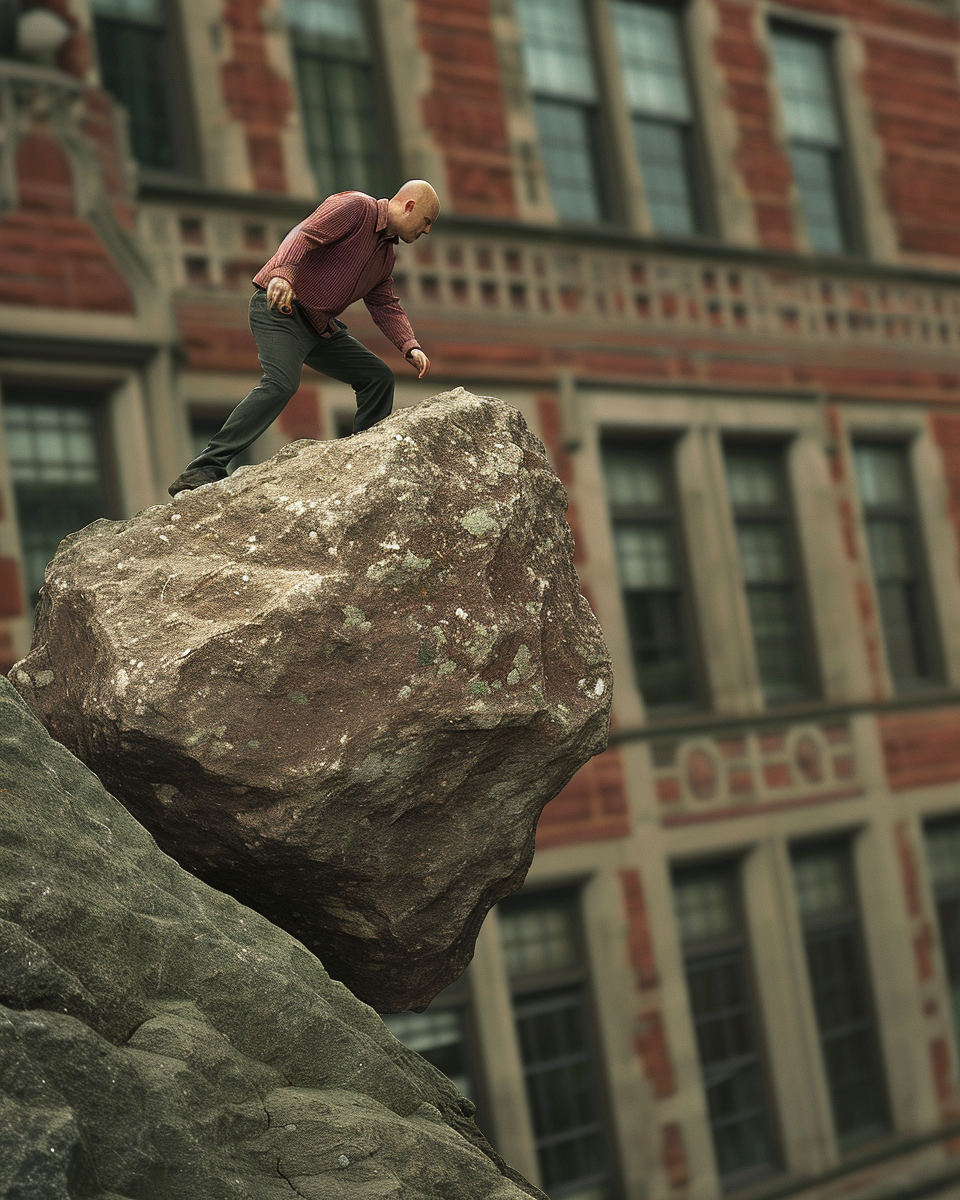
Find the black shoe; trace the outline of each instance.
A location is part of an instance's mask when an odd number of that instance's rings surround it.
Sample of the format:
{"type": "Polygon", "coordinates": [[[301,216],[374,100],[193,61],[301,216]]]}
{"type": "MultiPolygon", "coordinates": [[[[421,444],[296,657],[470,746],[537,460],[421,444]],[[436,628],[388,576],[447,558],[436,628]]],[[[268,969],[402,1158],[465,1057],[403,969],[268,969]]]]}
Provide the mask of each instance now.
{"type": "Polygon", "coordinates": [[[167,489],[172,498],[182,491],[195,489],[205,484],[218,481],[226,477],[226,473],[211,467],[184,471],[167,489]]]}

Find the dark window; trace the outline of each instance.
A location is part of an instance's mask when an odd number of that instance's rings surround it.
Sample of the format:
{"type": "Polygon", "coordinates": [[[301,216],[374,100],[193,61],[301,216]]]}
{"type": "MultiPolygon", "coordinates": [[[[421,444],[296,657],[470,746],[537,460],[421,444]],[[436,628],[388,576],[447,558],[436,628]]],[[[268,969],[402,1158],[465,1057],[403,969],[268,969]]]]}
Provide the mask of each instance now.
{"type": "Polygon", "coordinates": [[[793,872],[811,986],[836,1133],[841,1150],[889,1132],[890,1125],[885,1082],[855,887],[850,843],[845,841],[795,848],[792,854],[793,872]]]}
{"type": "Polygon", "coordinates": [[[740,1187],[777,1169],[779,1163],[752,986],[750,965],[739,891],[739,870],[735,862],[675,870],[673,882],[676,912],[685,961],[685,970],[718,1169],[725,1190],[740,1187]]]}
{"type": "Polygon", "coordinates": [[[464,1010],[458,1007],[432,1007],[421,1013],[408,1013],[384,1016],[383,1020],[394,1036],[409,1048],[419,1053],[447,1076],[464,1096],[472,1099],[476,1093],[468,1063],[464,1010]]]}
{"type": "Polygon", "coordinates": [[[0,58],[13,59],[18,57],[17,23],[21,12],[20,0],[0,0],[0,58]]]}
{"type": "Polygon", "coordinates": [[[889,443],[861,444],[854,446],[857,479],[889,669],[896,690],[908,690],[936,680],[937,676],[933,615],[922,566],[921,538],[910,475],[906,445],[889,443]]]}
{"type": "Polygon", "coordinates": [[[703,222],[697,198],[694,147],[693,110],[685,66],[679,13],[674,8],[631,0],[611,0],[611,8],[620,55],[627,98],[631,111],[635,143],[643,178],[647,203],[653,227],[657,233],[691,234],[701,230],[703,222]]]}
{"type": "Polygon", "coordinates": [[[132,152],[141,166],[159,169],[172,169],[177,166],[171,88],[171,63],[164,0],[92,0],[101,74],[104,86],[128,111],[132,152]]]}
{"type": "MultiPolygon", "coordinates": [[[[197,458],[207,446],[211,440],[221,429],[226,419],[226,414],[222,417],[192,416],[190,420],[190,428],[193,456],[197,458]]],[[[232,459],[227,468],[229,474],[233,473],[239,466],[254,464],[251,446],[232,459]]]]}
{"type": "Polygon", "coordinates": [[[685,593],[682,548],[673,486],[672,449],[669,445],[649,445],[608,442],[603,447],[604,469],[625,612],[631,641],[637,683],[649,710],[694,706],[698,698],[693,659],[693,637],[685,593]]]}
{"type": "Polygon", "coordinates": [[[834,86],[830,42],[815,34],[787,27],[775,26],[771,32],[771,43],[793,170],[810,242],[814,250],[824,253],[841,253],[851,248],[850,231],[844,204],[843,139],[834,86]]]}
{"type": "Polygon", "coordinates": [[[798,701],[813,692],[813,675],[806,633],[793,524],[785,476],[784,447],[728,444],[725,448],[726,471],[760,680],[767,703],[798,701]]]}
{"type": "Polygon", "coordinates": [[[45,570],[63,538],[99,518],[117,516],[106,473],[106,456],[100,396],[47,389],[22,388],[8,385],[3,388],[3,415],[6,446],[17,509],[29,605],[36,605],[45,570]]]}
{"type": "Polygon", "coordinates": [[[373,58],[362,0],[284,0],[284,11],[294,51],[301,106],[310,161],[319,193],[327,195],[347,190],[359,190],[379,197],[385,188],[384,156],[389,137],[379,135],[373,58]]]}
{"type": "Polygon", "coordinates": [[[562,221],[596,223],[606,216],[599,176],[598,147],[600,142],[598,92],[590,48],[590,42],[582,0],[516,0],[516,10],[523,36],[524,60],[528,84],[532,94],[541,152],[555,209],[562,221]]]}
{"type": "Polygon", "coordinates": [[[936,904],[943,958],[948,982],[956,1045],[960,1049],[960,819],[955,817],[947,821],[932,823],[926,829],[927,853],[930,877],[936,904]]]}
{"type": "Polygon", "coordinates": [[[580,943],[576,897],[554,894],[502,903],[498,911],[505,964],[510,983],[529,1102],[543,1184],[552,1199],[611,1200],[613,1194],[607,1126],[583,955],[580,943]]]}

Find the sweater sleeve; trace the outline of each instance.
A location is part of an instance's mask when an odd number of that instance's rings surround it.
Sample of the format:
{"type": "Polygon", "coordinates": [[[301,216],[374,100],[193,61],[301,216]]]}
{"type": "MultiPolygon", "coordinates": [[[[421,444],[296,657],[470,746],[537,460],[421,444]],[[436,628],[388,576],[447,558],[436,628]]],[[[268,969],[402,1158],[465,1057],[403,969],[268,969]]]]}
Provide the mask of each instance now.
{"type": "Polygon", "coordinates": [[[400,351],[405,356],[411,349],[420,348],[418,340],[394,290],[392,275],[382,280],[362,298],[373,320],[380,330],[400,351]]]}

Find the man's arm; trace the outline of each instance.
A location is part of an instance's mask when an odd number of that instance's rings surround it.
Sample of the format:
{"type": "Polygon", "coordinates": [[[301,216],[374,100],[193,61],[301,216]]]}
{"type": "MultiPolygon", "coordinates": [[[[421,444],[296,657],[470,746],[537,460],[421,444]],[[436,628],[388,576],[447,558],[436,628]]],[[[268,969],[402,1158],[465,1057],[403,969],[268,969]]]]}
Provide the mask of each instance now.
{"type": "Polygon", "coordinates": [[[367,293],[363,300],[375,323],[385,335],[418,370],[418,378],[422,378],[430,369],[430,362],[420,347],[417,338],[394,290],[392,277],[388,276],[367,293]]]}

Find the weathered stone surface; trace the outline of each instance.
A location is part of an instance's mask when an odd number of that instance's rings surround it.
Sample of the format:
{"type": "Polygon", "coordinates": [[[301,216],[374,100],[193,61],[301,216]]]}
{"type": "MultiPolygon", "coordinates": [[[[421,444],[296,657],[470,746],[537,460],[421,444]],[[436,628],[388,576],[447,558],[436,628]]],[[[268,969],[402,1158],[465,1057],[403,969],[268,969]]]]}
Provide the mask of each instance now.
{"type": "Polygon", "coordinates": [[[297,441],[269,461],[121,522],[98,521],[64,540],[47,573],[32,650],[9,677],[50,732],[88,765],[182,865],[271,918],[321,956],[330,973],[383,1013],[421,1007],[465,969],[486,911],[520,885],[530,863],[538,814],[584,761],[606,745],[611,689],[610,664],[598,624],[578,588],[562,486],[517,409],[458,389],[399,413],[362,435],[335,443],[297,441]]]}
{"type": "Polygon", "coordinates": [[[474,1108],[435,1068],[395,1040],[375,1013],[328,976],[320,962],[289,935],[178,867],[82,763],[49,736],[5,678],[0,676],[0,1194],[7,1200],[209,1200],[363,1200],[402,1195],[405,1200],[522,1200],[543,1195],[497,1158],[470,1117],[474,1108]]]}

